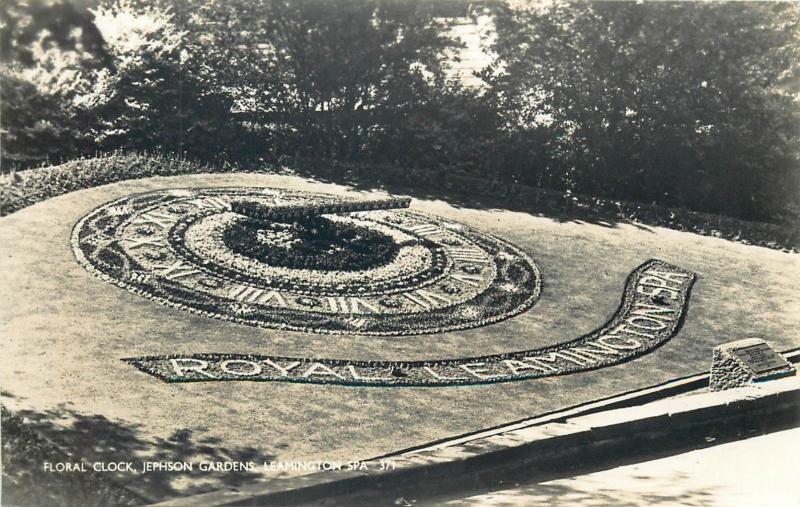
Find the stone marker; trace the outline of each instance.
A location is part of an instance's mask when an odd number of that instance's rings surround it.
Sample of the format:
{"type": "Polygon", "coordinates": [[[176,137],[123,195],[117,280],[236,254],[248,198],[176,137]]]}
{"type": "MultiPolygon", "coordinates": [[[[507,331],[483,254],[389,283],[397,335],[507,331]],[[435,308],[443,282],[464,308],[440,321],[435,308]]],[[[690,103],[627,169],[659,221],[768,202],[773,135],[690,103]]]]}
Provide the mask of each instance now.
{"type": "Polygon", "coordinates": [[[763,340],[758,338],[750,338],[732,342],[714,347],[710,381],[710,390],[717,391],[744,386],[752,382],[763,381],[795,374],[795,367],[763,340]]]}

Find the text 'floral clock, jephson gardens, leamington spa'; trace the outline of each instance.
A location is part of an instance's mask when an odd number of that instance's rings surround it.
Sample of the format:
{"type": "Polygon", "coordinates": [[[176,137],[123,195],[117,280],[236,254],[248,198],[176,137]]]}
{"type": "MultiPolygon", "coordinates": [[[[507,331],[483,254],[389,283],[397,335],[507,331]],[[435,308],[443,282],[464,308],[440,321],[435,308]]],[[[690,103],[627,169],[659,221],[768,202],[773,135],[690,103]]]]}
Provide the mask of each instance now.
{"type": "MultiPolygon", "coordinates": [[[[318,333],[389,336],[439,333],[482,326],[506,319],[529,309],[541,295],[541,273],[532,259],[518,247],[454,221],[407,209],[410,199],[394,198],[359,200],[283,189],[228,187],[162,190],[126,196],[95,209],[77,223],[72,234],[73,249],[80,264],[100,278],[155,301],[212,318],[267,328],[318,333]]],[[[546,349],[467,359],[420,361],[360,361],[242,356],[230,353],[151,357],[126,359],[142,370],[169,381],[236,380],[278,380],[373,385],[438,385],[510,380],[573,372],[578,362],[563,345],[582,343],[611,364],[633,357],[669,338],[679,327],[693,274],[659,261],[650,261],[634,272],[626,287],[626,296],[616,318],[628,318],[630,331],[639,322],[642,335],[605,332],[611,322],[598,331],[592,346],[592,335],[546,349]],[[490,374],[489,363],[507,367],[504,373],[490,374]],[[642,290],[634,283],[649,276],[642,290]],[[464,368],[463,364],[478,364],[482,367],[464,368]]]]}

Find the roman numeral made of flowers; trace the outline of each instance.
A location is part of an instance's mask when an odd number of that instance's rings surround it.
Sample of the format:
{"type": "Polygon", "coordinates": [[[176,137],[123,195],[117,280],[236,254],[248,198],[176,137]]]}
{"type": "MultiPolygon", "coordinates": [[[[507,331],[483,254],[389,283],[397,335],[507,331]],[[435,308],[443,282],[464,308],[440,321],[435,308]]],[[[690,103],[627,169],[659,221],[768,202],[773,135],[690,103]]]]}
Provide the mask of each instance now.
{"type": "Polygon", "coordinates": [[[360,306],[362,306],[368,310],[376,313],[380,311],[376,306],[360,298],[334,297],[328,297],[328,305],[332,311],[340,313],[361,313],[360,306]]]}
{"type": "Polygon", "coordinates": [[[465,275],[454,273],[449,276],[455,279],[465,283],[472,286],[479,286],[479,282],[483,280],[480,276],[474,275],[465,275]]]}
{"type": "Polygon", "coordinates": [[[243,302],[266,304],[273,301],[279,305],[284,307],[288,306],[283,296],[278,292],[273,290],[269,291],[253,287],[241,285],[237,285],[229,293],[230,297],[243,302]]]}
{"type": "Polygon", "coordinates": [[[201,273],[200,271],[193,266],[185,263],[179,260],[169,266],[164,268],[160,275],[170,280],[174,280],[201,273]]]}
{"type": "Polygon", "coordinates": [[[449,304],[451,301],[446,297],[421,289],[416,290],[416,291],[404,293],[403,297],[427,310],[437,303],[442,303],[449,304]]]}
{"type": "Polygon", "coordinates": [[[449,250],[450,255],[454,260],[466,262],[488,263],[489,261],[482,253],[480,250],[468,248],[453,248],[449,250]]]}
{"type": "Polygon", "coordinates": [[[213,196],[204,198],[191,201],[194,205],[201,209],[224,210],[231,210],[231,204],[229,200],[225,198],[217,196],[213,196]]]}
{"type": "Polygon", "coordinates": [[[128,248],[132,249],[137,248],[147,247],[160,248],[167,247],[161,238],[133,237],[126,238],[128,248]]]}
{"type": "Polygon", "coordinates": [[[174,220],[172,216],[162,211],[153,211],[148,213],[141,215],[140,220],[143,225],[153,225],[157,226],[162,229],[166,229],[174,220]]]}
{"type": "Polygon", "coordinates": [[[446,236],[439,228],[431,224],[420,224],[409,227],[409,230],[427,239],[430,239],[435,241],[444,239],[446,236]]]}

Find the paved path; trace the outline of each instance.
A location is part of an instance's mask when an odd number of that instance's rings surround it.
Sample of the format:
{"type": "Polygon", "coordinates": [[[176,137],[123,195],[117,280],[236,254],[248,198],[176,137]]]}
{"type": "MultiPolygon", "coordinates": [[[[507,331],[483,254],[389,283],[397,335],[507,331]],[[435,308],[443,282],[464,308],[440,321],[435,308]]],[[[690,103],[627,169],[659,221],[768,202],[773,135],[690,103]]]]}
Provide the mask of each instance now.
{"type": "Polygon", "coordinates": [[[521,506],[544,505],[553,507],[638,506],[666,506],[783,507],[800,506],[800,496],[797,489],[798,474],[797,469],[800,462],[800,428],[796,428],[677,455],[589,474],[531,485],[526,485],[463,498],[437,500],[429,505],[521,506]]]}

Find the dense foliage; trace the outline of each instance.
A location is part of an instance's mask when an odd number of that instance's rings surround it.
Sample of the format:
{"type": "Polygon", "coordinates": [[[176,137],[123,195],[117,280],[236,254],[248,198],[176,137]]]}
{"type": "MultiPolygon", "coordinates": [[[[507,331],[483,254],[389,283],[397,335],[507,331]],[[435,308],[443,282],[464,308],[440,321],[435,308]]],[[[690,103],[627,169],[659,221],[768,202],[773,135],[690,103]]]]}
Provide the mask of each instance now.
{"type": "Polygon", "coordinates": [[[41,0],[33,0],[25,3],[12,1],[0,3],[0,116],[2,123],[2,154],[3,164],[15,163],[23,166],[50,158],[57,160],[92,150],[91,136],[85,127],[86,123],[75,101],[90,89],[88,74],[109,63],[104,51],[102,37],[94,25],[89,12],[80,10],[65,2],[51,3],[41,0]]]}
{"type": "Polygon", "coordinates": [[[491,42],[495,60],[483,71],[484,88],[466,88],[448,71],[458,42],[448,36],[448,16],[466,15],[468,3],[455,0],[437,3],[408,0],[101,0],[90,8],[77,7],[65,0],[11,0],[0,5],[2,56],[2,155],[4,170],[122,149],[170,152],[211,163],[253,164],[262,159],[298,164],[305,158],[394,165],[425,174],[426,180],[439,185],[455,173],[507,184],[521,183],[563,192],[684,207],[751,219],[790,221],[800,216],[800,6],[787,2],[488,2],[497,33],[491,42]]]}
{"type": "Polygon", "coordinates": [[[530,4],[503,10],[497,19],[499,64],[495,73],[487,73],[506,128],[514,136],[541,136],[550,148],[547,163],[520,167],[519,179],[562,189],[623,199],[635,199],[761,218],[777,215],[799,195],[798,146],[800,139],[799,97],[780,86],[788,78],[797,78],[800,61],[800,7],[797,3],[705,2],[584,3],[558,2],[541,9],[530,4]]]}
{"type": "Polygon", "coordinates": [[[94,22],[103,36],[112,65],[92,74],[93,86],[90,92],[81,97],[81,105],[93,113],[92,131],[95,143],[103,151],[122,149],[145,149],[189,153],[198,158],[212,160],[228,157],[237,145],[237,134],[243,130],[230,121],[230,111],[233,105],[233,99],[199,74],[193,63],[199,60],[185,42],[185,32],[179,29],[170,10],[150,6],[136,7],[132,3],[121,1],[108,6],[101,6],[92,11],[94,22]]]}

